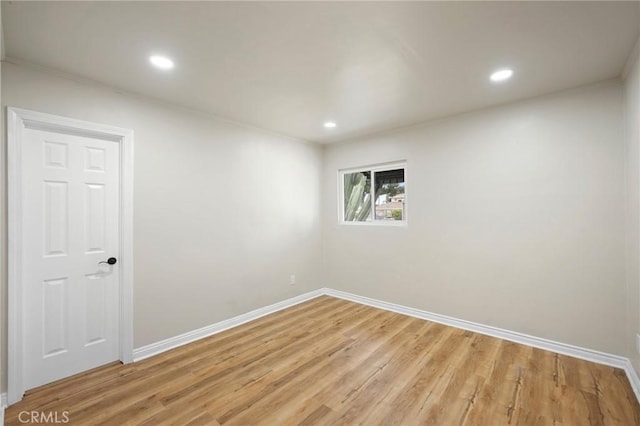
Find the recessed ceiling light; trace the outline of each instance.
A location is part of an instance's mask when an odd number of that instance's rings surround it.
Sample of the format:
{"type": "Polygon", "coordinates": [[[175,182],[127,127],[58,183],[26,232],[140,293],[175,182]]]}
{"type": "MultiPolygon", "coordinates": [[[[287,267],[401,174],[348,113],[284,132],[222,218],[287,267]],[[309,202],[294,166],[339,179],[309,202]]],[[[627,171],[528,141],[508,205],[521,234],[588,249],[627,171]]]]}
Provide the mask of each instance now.
{"type": "Polygon", "coordinates": [[[513,70],[509,69],[501,69],[496,71],[491,74],[490,79],[493,82],[501,82],[507,80],[512,77],[513,73],[513,70]]]}
{"type": "Polygon", "coordinates": [[[327,121],[329,122],[325,122],[324,125],[325,128],[334,128],[336,127],[336,123],[335,122],[327,121]]]}
{"type": "Polygon", "coordinates": [[[149,58],[150,63],[156,67],[164,70],[168,70],[174,68],[174,62],[170,59],[166,57],[157,55],[154,55],[149,58]]]}

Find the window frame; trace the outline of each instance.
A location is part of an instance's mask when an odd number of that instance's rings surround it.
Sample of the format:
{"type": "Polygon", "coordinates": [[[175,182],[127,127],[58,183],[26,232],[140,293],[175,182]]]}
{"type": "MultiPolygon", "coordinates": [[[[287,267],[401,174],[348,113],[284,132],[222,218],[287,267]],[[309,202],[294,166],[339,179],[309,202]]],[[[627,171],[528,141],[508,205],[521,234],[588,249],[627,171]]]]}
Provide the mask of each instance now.
{"type": "Polygon", "coordinates": [[[339,225],[372,226],[408,227],[408,198],[408,169],[406,160],[384,163],[379,163],[373,165],[339,169],[337,173],[338,197],[338,221],[339,225]],[[375,177],[375,173],[383,171],[395,170],[398,169],[404,169],[404,191],[405,197],[403,215],[403,220],[375,220],[375,204],[376,200],[375,195],[371,197],[372,208],[370,221],[344,221],[345,212],[344,187],[344,179],[346,174],[362,172],[371,172],[371,180],[370,193],[374,195],[375,177]]]}

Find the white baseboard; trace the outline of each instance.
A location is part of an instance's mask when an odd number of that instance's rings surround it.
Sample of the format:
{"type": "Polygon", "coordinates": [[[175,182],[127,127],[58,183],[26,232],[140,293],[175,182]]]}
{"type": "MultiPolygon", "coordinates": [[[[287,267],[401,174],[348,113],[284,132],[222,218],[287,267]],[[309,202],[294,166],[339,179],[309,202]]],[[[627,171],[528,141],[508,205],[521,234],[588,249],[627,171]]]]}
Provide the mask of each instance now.
{"type": "Polygon", "coordinates": [[[639,402],[640,402],[640,378],[637,373],[630,360],[628,358],[624,369],[631,386],[639,402]]]}
{"type": "Polygon", "coordinates": [[[557,353],[617,368],[624,369],[638,401],[640,402],[640,379],[628,358],[546,339],[455,318],[378,300],[324,287],[324,294],[386,310],[470,331],[557,353]]]}
{"type": "Polygon", "coordinates": [[[265,307],[260,308],[214,324],[207,326],[145,346],[133,350],[133,358],[134,362],[156,355],[169,350],[195,341],[218,333],[281,310],[320,296],[325,294],[324,289],[320,289],[297,296],[265,307]]]}
{"type": "MultiPolygon", "coordinates": [[[[640,379],[628,358],[520,333],[434,313],[374,299],[328,288],[324,288],[307,293],[195,330],[139,348],[134,350],[133,357],[135,362],[212,335],[320,296],[326,295],[430,321],[506,340],[525,345],[625,370],[625,372],[638,401],[640,401],[640,379]]],[[[2,401],[6,407],[6,394],[2,395],[2,401]]]]}
{"type": "Polygon", "coordinates": [[[0,394],[0,426],[5,424],[4,423],[4,413],[5,409],[8,405],[8,399],[7,394],[8,393],[4,392],[0,394]]]}
{"type": "Polygon", "coordinates": [[[554,352],[586,360],[619,368],[623,368],[628,359],[623,357],[553,341],[524,334],[455,318],[378,300],[331,289],[324,289],[328,295],[386,310],[470,331],[554,352]]]}

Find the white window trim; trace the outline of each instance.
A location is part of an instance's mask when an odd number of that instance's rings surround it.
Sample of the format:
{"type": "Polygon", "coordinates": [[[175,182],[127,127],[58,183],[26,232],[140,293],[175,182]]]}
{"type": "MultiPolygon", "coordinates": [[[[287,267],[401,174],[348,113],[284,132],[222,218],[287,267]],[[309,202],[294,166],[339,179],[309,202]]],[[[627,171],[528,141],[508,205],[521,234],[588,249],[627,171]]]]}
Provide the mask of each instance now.
{"type": "MultiPolygon", "coordinates": [[[[406,161],[393,161],[395,162],[373,164],[374,165],[343,169],[339,169],[337,173],[338,201],[338,223],[341,225],[366,226],[401,227],[408,227],[408,201],[409,197],[408,192],[408,169],[406,161]],[[373,183],[374,173],[387,170],[400,169],[404,169],[405,184],[404,189],[405,196],[404,211],[403,210],[404,219],[400,221],[375,220],[375,210],[372,211],[372,221],[344,221],[344,174],[370,171],[372,174],[372,185],[373,183]]],[[[375,198],[371,201],[375,204],[375,198]]]]}

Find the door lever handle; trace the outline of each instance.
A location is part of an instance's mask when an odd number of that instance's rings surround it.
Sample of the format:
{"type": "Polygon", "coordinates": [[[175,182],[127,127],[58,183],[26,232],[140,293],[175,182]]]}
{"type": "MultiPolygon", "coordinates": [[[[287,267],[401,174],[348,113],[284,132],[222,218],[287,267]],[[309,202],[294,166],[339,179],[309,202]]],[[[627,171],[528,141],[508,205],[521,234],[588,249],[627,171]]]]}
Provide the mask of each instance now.
{"type": "Polygon", "coordinates": [[[107,264],[112,265],[117,263],[117,259],[115,257],[111,257],[105,261],[101,261],[97,263],[99,264],[107,264]]]}

